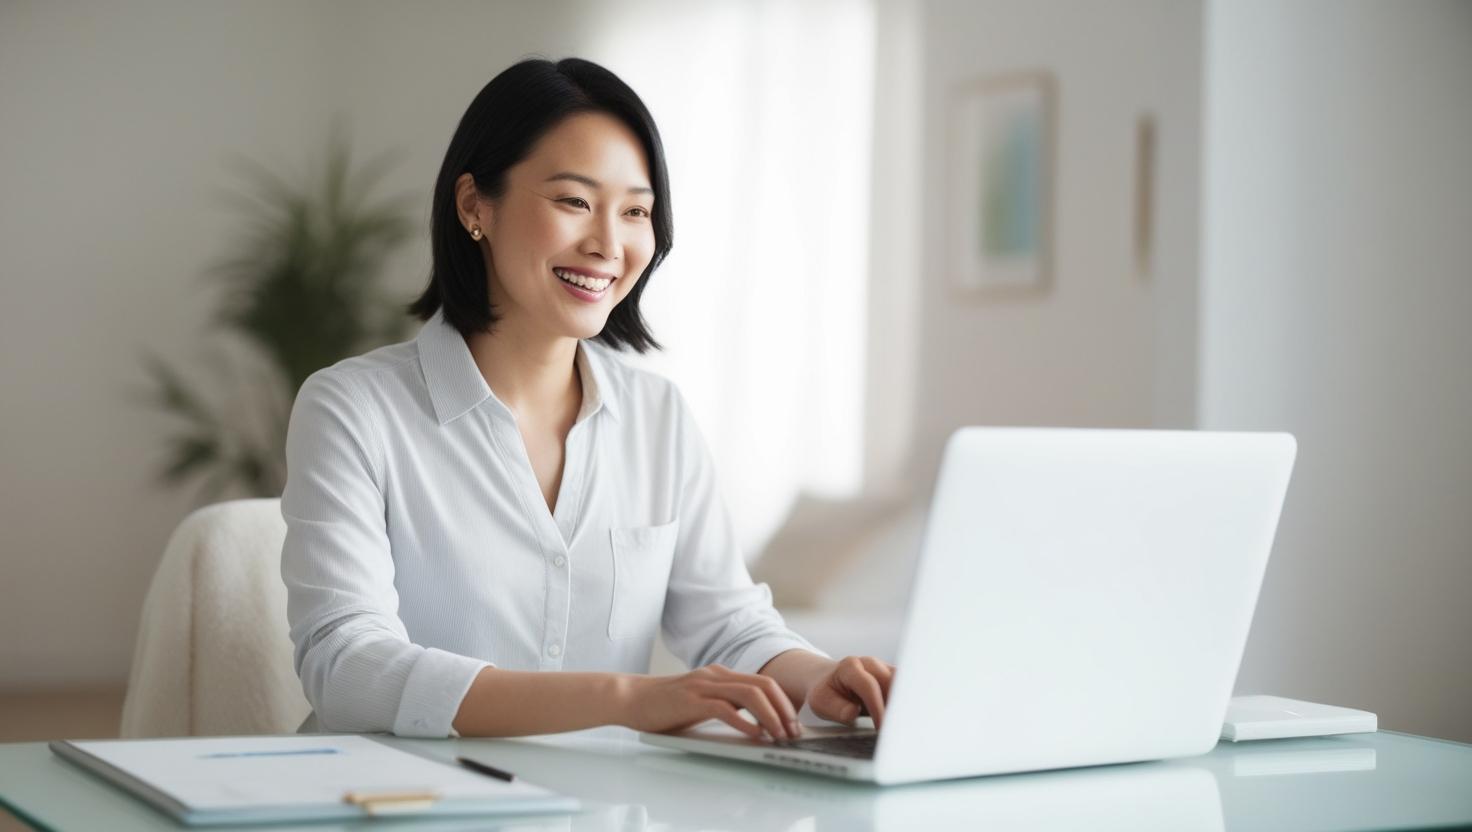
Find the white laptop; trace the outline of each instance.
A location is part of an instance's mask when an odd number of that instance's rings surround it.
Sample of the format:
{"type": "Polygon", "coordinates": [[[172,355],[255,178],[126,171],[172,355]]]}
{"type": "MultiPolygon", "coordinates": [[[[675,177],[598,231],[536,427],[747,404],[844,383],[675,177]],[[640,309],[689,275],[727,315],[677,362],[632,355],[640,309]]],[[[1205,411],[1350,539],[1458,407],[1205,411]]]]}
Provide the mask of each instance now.
{"type": "Polygon", "coordinates": [[[750,739],[714,720],[677,734],[640,734],[650,744],[887,784],[1179,757],[1207,753],[1219,739],[1296,454],[1296,441],[1289,434],[998,428],[962,428],[945,449],[909,601],[882,733],[839,726],[805,730],[803,738],[783,743],[750,739]]]}

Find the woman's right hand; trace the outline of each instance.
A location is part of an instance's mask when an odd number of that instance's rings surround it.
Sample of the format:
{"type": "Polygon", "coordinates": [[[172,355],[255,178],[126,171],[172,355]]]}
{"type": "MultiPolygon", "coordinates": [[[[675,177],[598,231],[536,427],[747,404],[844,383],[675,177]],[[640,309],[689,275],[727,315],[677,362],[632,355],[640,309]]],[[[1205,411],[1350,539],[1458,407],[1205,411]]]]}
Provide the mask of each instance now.
{"type": "Polygon", "coordinates": [[[636,730],[648,732],[668,732],[681,730],[714,717],[752,738],[760,738],[764,731],[775,739],[795,738],[801,733],[794,705],[773,678],[760,675],[739,673],[714,663],[680,675],[666,676],[633,676],[625,699],[623,724],[636,730]],[[744,708],[758,721],[754,724],[738,712],[744,708]]]}

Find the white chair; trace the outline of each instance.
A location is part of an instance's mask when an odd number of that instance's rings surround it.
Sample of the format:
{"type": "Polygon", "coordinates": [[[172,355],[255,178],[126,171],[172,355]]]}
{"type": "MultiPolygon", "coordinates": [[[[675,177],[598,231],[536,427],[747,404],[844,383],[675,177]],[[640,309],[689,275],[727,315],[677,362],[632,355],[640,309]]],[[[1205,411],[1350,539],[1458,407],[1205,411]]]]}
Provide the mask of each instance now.
{"type": "Polygon", "coordinates": [[[189,515],[172,535],[146,597],[122,717],[121,736],[128,737],[293,733],[310,711],[294,669],[286,615],[286,591],[278,570],[285,527],[276,498],[227,502],[203,508],[189,515]]]}

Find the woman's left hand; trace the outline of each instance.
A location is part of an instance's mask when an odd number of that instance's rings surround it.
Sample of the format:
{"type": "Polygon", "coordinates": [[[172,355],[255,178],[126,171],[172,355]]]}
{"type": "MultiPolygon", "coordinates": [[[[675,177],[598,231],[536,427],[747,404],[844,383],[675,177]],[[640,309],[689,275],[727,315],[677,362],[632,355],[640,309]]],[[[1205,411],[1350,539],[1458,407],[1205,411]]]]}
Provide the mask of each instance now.
{"type": "Polygon", "coordinates": [[[822,718],[851,725],[860,716],[866,713],[872,717],[876,729],[880,729],[895,670],[894,666],[871,656],[849,656],[839,661],[813,683],[807,692],[806,702],[814,714],[822,718]]]}

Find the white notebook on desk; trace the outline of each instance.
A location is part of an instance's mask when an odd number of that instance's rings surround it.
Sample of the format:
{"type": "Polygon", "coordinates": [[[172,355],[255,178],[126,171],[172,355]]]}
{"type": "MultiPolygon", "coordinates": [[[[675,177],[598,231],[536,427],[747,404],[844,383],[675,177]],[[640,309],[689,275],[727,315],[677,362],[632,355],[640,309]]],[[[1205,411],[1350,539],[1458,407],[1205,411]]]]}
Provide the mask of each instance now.
{"type": "Polygon", "coordinates": [[[50,743],[52,751],[129,791],[187,825],[212,825],[354,818],[372,814],[444,816],[451,815],[492,815],[578,811],[577,800],[519,780],[508,782],[401,751],[367,737],[346,735],[198,738],[154,740],[59,741],[50,743]]]}

